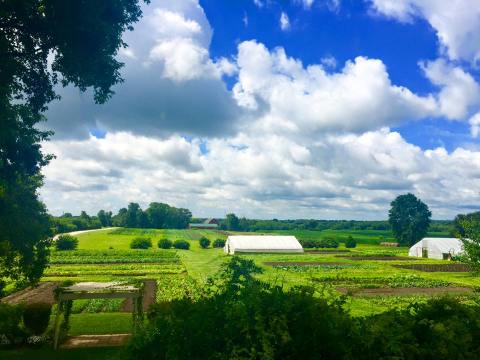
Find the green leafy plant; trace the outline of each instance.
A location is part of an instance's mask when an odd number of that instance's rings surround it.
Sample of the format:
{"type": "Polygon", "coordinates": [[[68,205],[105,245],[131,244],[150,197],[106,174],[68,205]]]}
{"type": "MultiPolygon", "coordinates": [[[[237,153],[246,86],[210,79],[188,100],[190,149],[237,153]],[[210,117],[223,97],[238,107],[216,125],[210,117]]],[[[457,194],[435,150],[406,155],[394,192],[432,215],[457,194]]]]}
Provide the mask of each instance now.
{"type": "Polygon", "coordinates": [[[152,242],[150,238],[136,237],[138,238],[135,238],[131,241],[130,246],[131,249],[147,249],[152,247],[152,242]]]}
{"type": "Polygon", "coordinates": [[[189,250],[190,248],[190,243],[188,241],[184,240],[176,240],[173,244],[174,248],[176,249],[189,250]]]}
{"type": "Polygon", "coordinates": [[[216,239],[215,241],[214,239],[213,246],[215,248],[223,248],[225,246],[226,240],[222,239],[216,239]]]}
{"type": "Polygon", "coordinates": [[[211,242],[208,238],[204,237],[202,237],[199,239],[199,243],[201,247],[201,248],[205,249],[209,247],[211,242]]]}
{"type": "Polygon", "coordinates": [[[23,322],[26,328],[31,334],[36,335],[42,335],[46,330],[48,326],[50,319],[51,312],[52,308],[50,304],[44,303],[34,303],[26,305],[23,314],[23,322]]]}
{"type": "Polygon", "coordinates": [[[165,238],[158,240],[158,247],[162,249],[168,249],[172,248],[173,244],[174,243],[170,240],[165,238]]]}
{"type": "Polygon", "coordinates": [[[55,242],[55,248],[60,251],[69,250],[75,250],[78,246],[78,240],[76,237],[66,234],[64,235],[60,235],[55,242]]]}
{"type": "Polygon", "coordinates": [[[11,305],[7,303],[0,303],[0,336],[5,336],[10,343],[15,343],[25,335],[20,326],[21,321],[24,307],[21,305],[11,305]]]}

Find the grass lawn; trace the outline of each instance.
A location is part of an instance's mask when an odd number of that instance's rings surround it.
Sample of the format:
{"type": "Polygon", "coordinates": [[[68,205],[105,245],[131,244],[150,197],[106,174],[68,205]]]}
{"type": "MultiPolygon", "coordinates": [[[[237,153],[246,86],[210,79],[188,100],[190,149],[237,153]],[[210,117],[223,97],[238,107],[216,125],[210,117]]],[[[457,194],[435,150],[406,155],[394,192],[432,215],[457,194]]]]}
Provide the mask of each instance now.
{"type": "Polygon", "coordinates": [[[132,313],[125,313],[115,312],[113,313],[94,313],[90,314],[86,313],[78,314],[72,314],[70,318],[70,326],[69,335],[73,336],[77,335],[88,334],[94,335],[99,334],[105,334],[130,333],[132,330],[132,313]]]}

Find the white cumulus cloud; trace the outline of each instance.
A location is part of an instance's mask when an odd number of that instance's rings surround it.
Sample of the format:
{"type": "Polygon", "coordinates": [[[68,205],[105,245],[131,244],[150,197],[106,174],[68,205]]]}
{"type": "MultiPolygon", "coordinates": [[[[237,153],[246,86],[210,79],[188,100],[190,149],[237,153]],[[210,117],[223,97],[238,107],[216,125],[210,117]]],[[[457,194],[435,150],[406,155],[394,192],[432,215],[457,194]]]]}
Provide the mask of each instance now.
{"type": "Polygon", "coordinates": [[[411,21],[416,17],[421,17],[426,19],[435,30],[444,51],[450,59],[458,60],[463,59],[475,63],[480,60],[480,0],[453,0],[449,1],[439,0],[369,0],[376,11],[390,17],[406,22],[411,21]]]}

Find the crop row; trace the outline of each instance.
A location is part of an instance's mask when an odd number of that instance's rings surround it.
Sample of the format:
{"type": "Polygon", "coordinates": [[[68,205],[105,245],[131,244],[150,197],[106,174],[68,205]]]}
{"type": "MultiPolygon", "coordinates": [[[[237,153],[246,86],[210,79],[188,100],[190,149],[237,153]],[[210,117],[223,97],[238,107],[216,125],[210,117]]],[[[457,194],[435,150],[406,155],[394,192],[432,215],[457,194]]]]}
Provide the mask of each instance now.
{"type": "Polygon", "coordinates": [[[76,250],[74,251],[53,252],[50,258],[50,264],[96,264],[119,263],[148,263],[171,264],[179,264],[180,260],[175,251],[149,250],[109,250],[105,251],[91,250],[76,250]]]}
{"type": "Polygon", "coordinates": [[[420,287],[426,288],[441,287],[445,287],[451,285],[451,283],[446,281],[434,279],[427,279],[415,274],[400,274],[381,277],[365,277],[342,275],[327,274],[313,278],[315,281],[321,283],[329,283],[337,285],[353,285],[357,287],[366,288],[388,287],[393,288],[420,287]]]}
{"type": "Polygon", "coordinates": [[[185,272],[185,268],[180,265],[162,265],[140,264],[102,265],[100,266],[87,264],[89,265],[68,265],[52,266],[45,271],[45,276],[50,277],[65,277],[88,276],[99,275],[122,276],[140,276],[160,274],[179,274],[185,272]]]}
{"type": "Polygon", "coordinates": [[[371,265],[367,265],[351,264],[345,263],[347,264],[336,264],[330,265],[326,264],[320,265],[303,266],[294,265],[290,266],[280,265],[273,266],[275,269],[293,272],[305,272],[326,271],[330,271],[348,269],[375,269],[379,266],[371,265]]]}

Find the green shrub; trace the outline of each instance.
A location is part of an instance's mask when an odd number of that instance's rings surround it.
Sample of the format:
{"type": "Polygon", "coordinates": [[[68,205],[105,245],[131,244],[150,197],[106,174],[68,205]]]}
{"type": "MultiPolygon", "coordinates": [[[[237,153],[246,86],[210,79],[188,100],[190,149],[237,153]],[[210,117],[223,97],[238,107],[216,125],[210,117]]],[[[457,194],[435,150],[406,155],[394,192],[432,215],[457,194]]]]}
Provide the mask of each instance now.
{"type": "Polygon", "coordinates": [[[339,244],[339,242],[337,239],[330,237],[326,237],[324,238],[319,240],[318,243],[318,247],[321,248],[338,248],[339,244]]]}
{"type": "Polygon", "coordinates": [[[48,326],[50,320],[51,310],[51,305],[46,303],[33,303],[26,306],[23,315],[23,322],[26,328],[31,334],[36,335],[42,335],[46,330],[48,326]]]}
{"type": "Polygon", "coordinates": [[[10,343],[15,343],[25,335],[20,326],[22,318],[23,309],[24,309],[22,305],[11,305],[7,303],[0,303],[0,337],[5,336],[10,343]]]}
{"type": "Polygon", "coordinates": [[[301,243],[304,248],[338,248],[339,244],[339,242],[337,239],[329,237],[325,237],[327,238],[320,239],[302,240],[301,243]]]}
{"type": "Polygon", "coordinates": [[[131,241],[130,246],[131,249],[147,249],[152,247],[152,242],[150,238],[136,237],[138,238],[135,238],[131,241]]]}
{"type": "Polygon", "coordinates": [[[190,246],[190,243],[188,241],[184,240],[176,240],[173,244],[174,248],[177,249],[189,250],[190,246]]]}
{"type": "Polygon", "coordinates": [[[201,247],[201,248],[205,249],[209,247],[211,242],[208,238],[204,237],[202,237],[199,239],[199,243],[201,247]]]}
{"type": "Polygon", "coordinates": [[[173,242],[172,241],[165,238],[158,240],[158,247],[162,249],[168,249],[172,248],[173,244],[173,242]]]}
{"type": "Polygon", "coordinates": [[[355,248],[357,246],[357,242],[356,241],[352,236],[348,236],[348,237],[345,242],[345,247],[348,248],[355,248]]]}
{"type": "Polygon", "coordinates": [[[216,239],[215,241],[214,239],[213,246],[215,248],[223,248],[225,246],[226,240],[222,239],[216,239]]]}
{"type": "Polygon", "coordinates": [[[76,237],[66,234],[64,235],[60,235],[55,242],[55,245],[56,249],[61,251],[66,250],[75,250],[78,246],[78,240],[76,237]]]}

